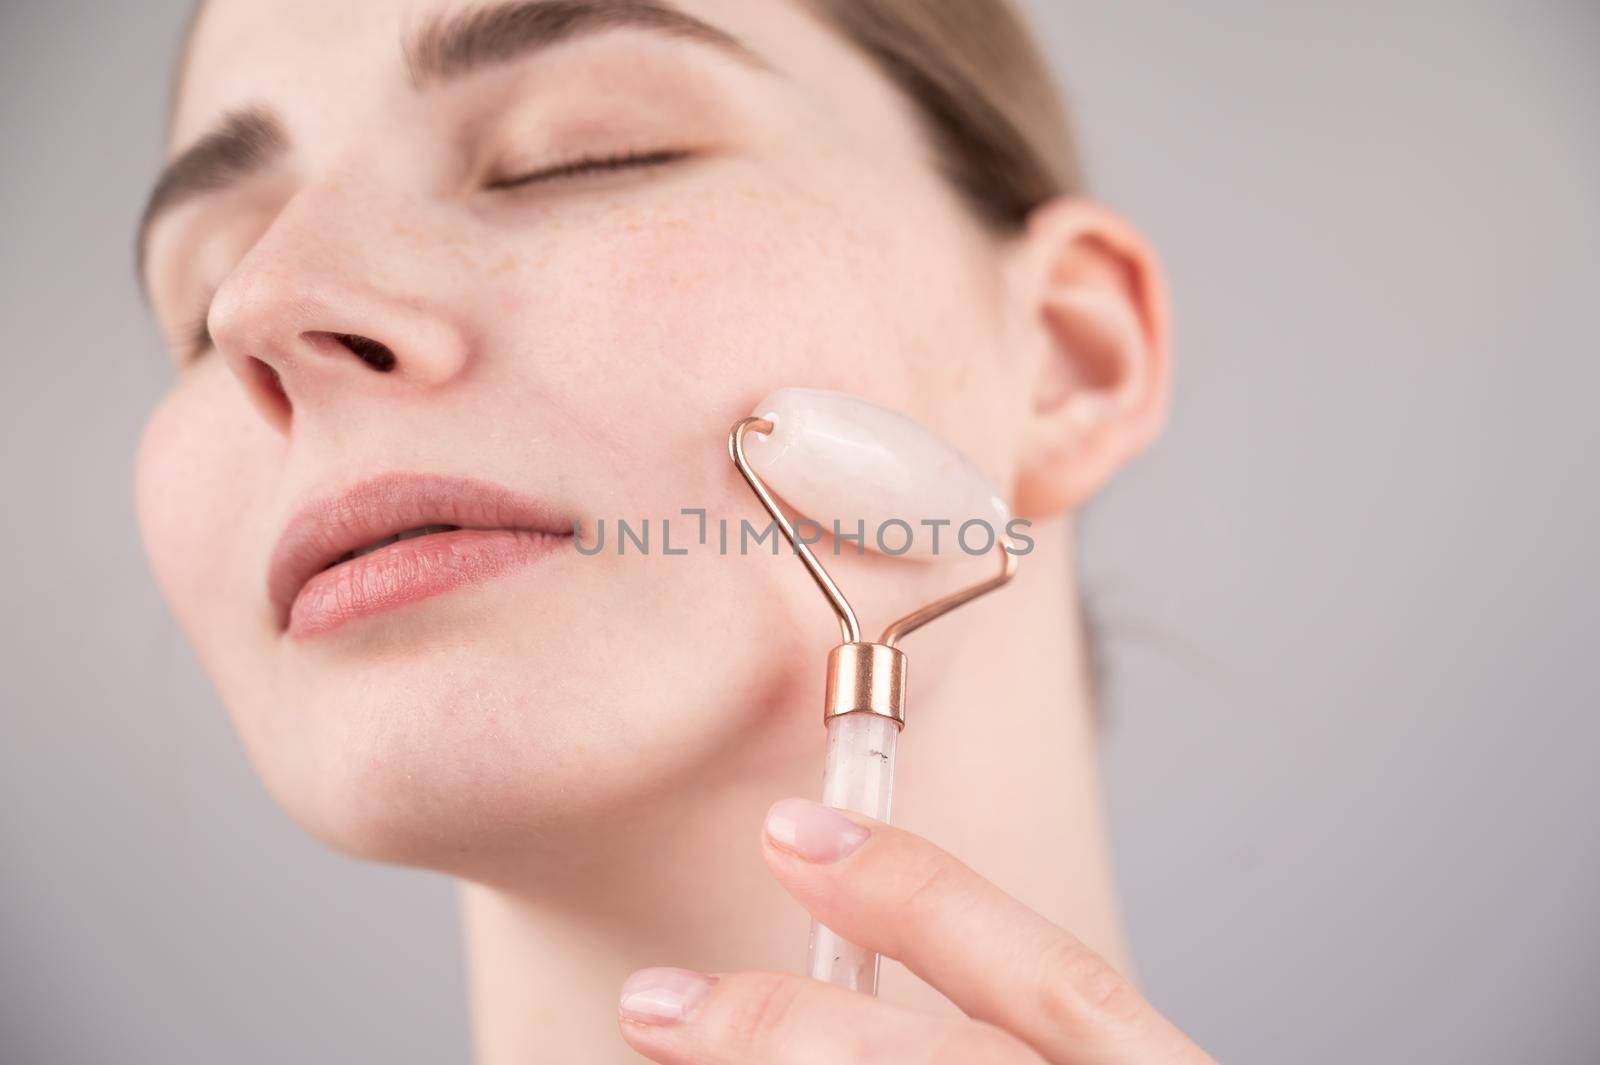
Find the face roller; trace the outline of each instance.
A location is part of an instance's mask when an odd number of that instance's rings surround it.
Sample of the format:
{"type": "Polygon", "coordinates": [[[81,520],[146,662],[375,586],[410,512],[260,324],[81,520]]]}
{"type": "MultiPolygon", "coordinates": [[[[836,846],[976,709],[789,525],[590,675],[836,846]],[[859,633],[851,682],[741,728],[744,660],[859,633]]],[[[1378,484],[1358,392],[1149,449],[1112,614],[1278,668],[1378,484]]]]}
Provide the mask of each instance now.
{"type": "MultiPolygon", "coordinates": [[[[1009,508],[977,467],[938,436],[903,415],[846,394],[808,389],[781,389],[768,397],[730,431],[728,446],[733,463],[794,550],[838,617],[844,642],[829,654],[824,709],[827,738],[822,803],[885,821],[889,820],[896,740],[904,725],[907,658],[898,643],[912,631],[1010,580],[1018,565],[1006,535],[1009,508]],[[863,543],[906,558],[959,557],[964,553],[963,527],[977,520],[991,530],[1000,568],[998,575],[932,602],[890,624],[877,642],[864,641],[853,608],[810,548],[818,536],[801,536],[774,498],[774,493],[816,526],[864,532],[863,543]]],[[[810,977],[875,995],[880,958],[813,922],[808,966],[810,977]]]]}

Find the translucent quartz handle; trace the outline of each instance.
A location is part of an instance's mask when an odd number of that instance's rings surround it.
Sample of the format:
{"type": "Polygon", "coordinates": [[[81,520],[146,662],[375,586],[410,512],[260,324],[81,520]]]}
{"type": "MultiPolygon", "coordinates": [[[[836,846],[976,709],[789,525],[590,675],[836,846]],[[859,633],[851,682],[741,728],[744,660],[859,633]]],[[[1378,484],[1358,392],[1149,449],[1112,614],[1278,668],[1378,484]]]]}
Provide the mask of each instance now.
{"type": "MultiPolygon", "coordinates": [[[[849,713],[830,718],[827,727],[827,747],[822,796],[823,805],[859,813],[886,822],[890,817],[895,747],[899,729],[895,721],[875,713],[849,713]]],[[[877,992],[879,956],[846,941],[816,921],[812,923],[808,969],[810,977],[871,995],[877,992]]]]}

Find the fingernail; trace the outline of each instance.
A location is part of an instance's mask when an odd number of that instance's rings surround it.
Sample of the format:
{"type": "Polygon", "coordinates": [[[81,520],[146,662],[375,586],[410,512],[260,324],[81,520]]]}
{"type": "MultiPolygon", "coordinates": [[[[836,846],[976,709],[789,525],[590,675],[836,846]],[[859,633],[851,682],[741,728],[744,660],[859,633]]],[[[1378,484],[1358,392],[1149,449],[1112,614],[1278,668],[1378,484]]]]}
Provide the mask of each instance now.
{"type": "Polygon", "coordinates": [[[769,810],[765,825],[766,834],[774,844],[808,861],[820,863],[832,862],[847,855],[859,847],[871,835],[869,830],[834,810],[817,803],[801,799],[792,798],[779,801],[769,810]]]}
{"type": "Polygon", "coordinates": [[[628,977],[621,989],[619,1009],[624,1019],[650,1025],[672,1025],[684,1020],[709,992],[713,984],[713,978],[688,970],[673,968],[651,968],[637,971],[628,977]]]}

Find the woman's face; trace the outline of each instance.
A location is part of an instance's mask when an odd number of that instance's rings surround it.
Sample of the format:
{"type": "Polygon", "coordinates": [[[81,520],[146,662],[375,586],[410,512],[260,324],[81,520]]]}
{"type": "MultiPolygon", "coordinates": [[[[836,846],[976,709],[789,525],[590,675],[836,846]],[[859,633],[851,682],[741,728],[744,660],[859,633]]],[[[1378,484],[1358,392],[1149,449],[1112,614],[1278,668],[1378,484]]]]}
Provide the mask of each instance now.
{"type": "MultiPolygon", "coordinates": [[[[680,0],[673,19],[644,4],[510,8],[365,0],[211,0],[193,36],[175,112],[174,157],[200,142],[211,156],[179,165],[152,219],[143,259],[153,303],[179,366],[171,393],[151,417],[138,460],[140,517],[157,576],[275,797],[309,830],[355,853],[483,875],[570,827],[706,780],[815,754],[823,656],[838,630],[796,561],[761,548],[738,554],[738,523],[766,521],[726,459],[725,432],[769,390],[792,385],[842,389],[897,407],[948,433],[1002,484],[1012,475],[1017,442],[996,431],[1027,405],[1025,360],[1008,339],[1004,254],[935,172],[910,108],[863,56],[787,0],[680,0]],[[410,539],[322,571],[347,553],[411,528],[454,525],[475,529],[410,539]],[[617,554],[617,520],[652,525],[649,553],[617,554]],[[563,532],[606,525],[606,550],[589,558],[563,532]],[[717,522],[730,521],[730,553],[719,552],[717,522]],[[661,519],[670,519],[673,552],[663,554],[661,519]]],[[[844,557],[840,580],[887,615],[952,579],[912,563],[844,557]]]]}

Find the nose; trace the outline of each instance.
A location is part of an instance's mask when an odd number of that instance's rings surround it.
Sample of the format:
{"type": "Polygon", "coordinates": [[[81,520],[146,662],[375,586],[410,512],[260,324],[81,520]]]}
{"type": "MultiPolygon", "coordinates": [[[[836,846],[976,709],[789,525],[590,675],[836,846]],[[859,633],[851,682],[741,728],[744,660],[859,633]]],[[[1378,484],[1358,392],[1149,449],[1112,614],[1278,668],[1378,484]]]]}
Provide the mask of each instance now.
{"type": "Polygon", "coordinates": [[[446,282],[430,271],[428,250],[414,226],[383,215],[370,196],[354,204],[336,190],[305,188],[287,203],[246,256],[229,272],[214,295],[206,322],[215,348],[244,387],[255,408],[274,428],[287,435],[297,418],[324,412],[346,412],[352,404],[420,393],[455,380],[466,368],[468,347],[460,322],[452,316],[446,282]],[[404,240],[375,241],[374,233],[406,234],[404,240]]]}

